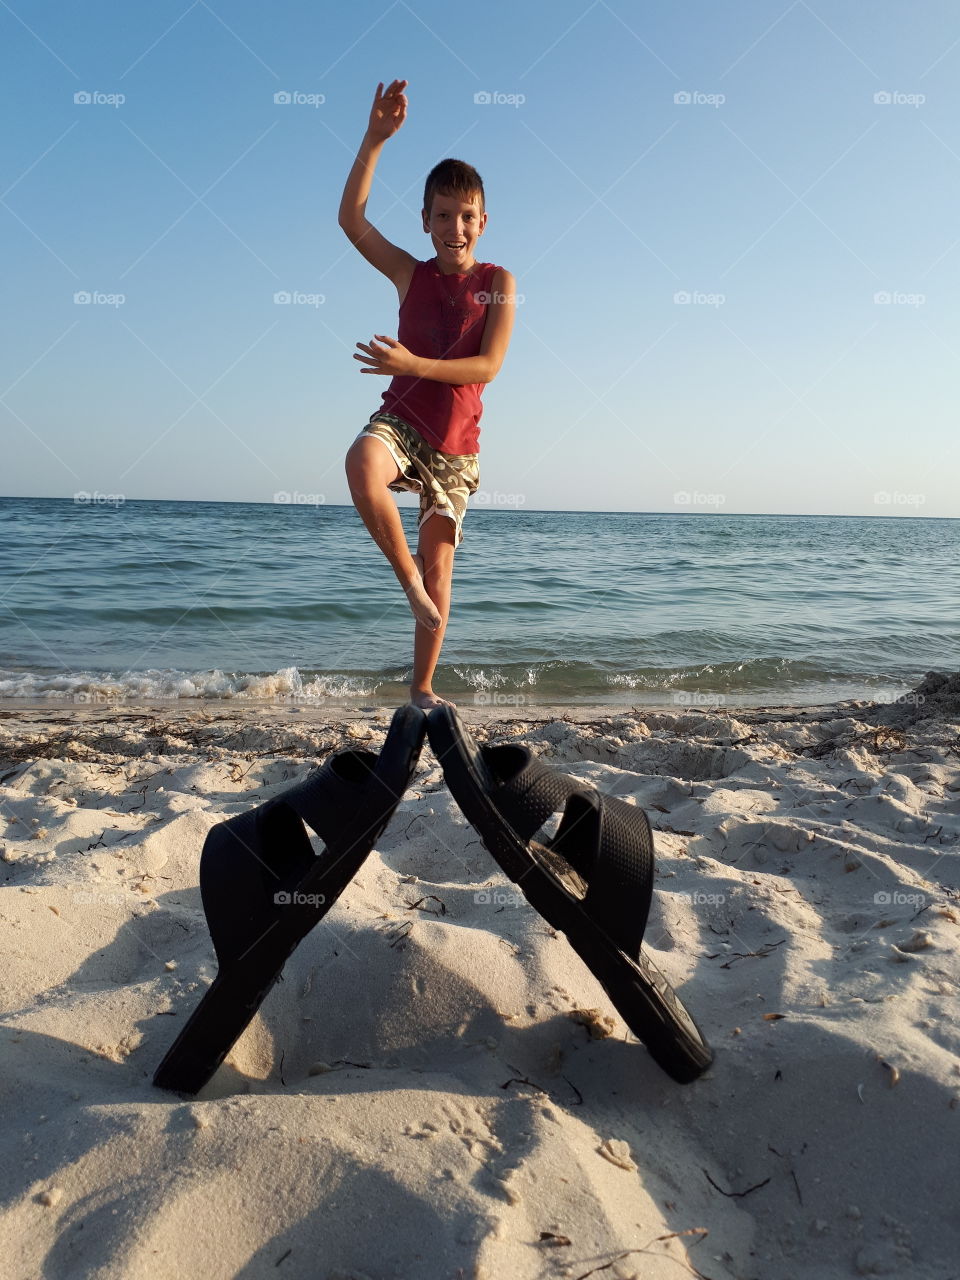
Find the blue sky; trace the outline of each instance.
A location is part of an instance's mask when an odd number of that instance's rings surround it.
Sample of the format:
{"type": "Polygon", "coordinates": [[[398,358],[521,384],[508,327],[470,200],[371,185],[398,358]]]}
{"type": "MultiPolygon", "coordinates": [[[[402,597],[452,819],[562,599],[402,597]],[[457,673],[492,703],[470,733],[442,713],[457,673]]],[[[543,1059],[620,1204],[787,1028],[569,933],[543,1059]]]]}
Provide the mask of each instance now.
{"type": "Polygon", "coordinates": [[[480,482],[489,504],[530,508],[960,516],[955,415],[958,333],[960,13],[953,4],[699,3],[490,3],[459,10],[435,0],[330,6],[278,3],[41,4],[15,0],[2,7],[2,266],[7,314],[0,363],[3,494],[268,501],[282,491],[348,501],[341,458],[387,384],[361,373],[350,353],[375,332],[396,333],[396,290],[354,251],[336,224],[341,190],[363,132],[377,80],[408,79],[408,121],[384,150],[367,213],[385,234],[421,258],[432,252],[418,216],[426,171],[448,154],[471,161],[484,177],[490,218],[479,256],[512,269],[523,297],[507,362],[484,394],[480,482]],[[273,296],[287,291],[314,299],[280,306],[273,296]],[[278,92],[321,100],[275,103],[278,92]]]}

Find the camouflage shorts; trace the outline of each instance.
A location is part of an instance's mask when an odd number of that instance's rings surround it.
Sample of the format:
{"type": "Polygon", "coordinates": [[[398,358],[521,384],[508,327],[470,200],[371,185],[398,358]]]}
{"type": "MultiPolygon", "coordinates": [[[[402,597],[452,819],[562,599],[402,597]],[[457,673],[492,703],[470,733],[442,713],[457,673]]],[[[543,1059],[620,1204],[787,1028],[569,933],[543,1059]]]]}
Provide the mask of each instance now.
{"type": "Polygon", "coordinates": [[[402,473],[402,477],[388,487],[395,492],[411,491],[419,494],[419,510],[418,529],[422,527],[429,516],[435,512],[452,519],[456,530],[455,546],[462,542],[462,526],[469,496],[477,491],[479,484],[478,454],[459,455],[443,453],[431,447],[419,433],[397,416],[382,412],[373,414],[357,438],[367,435],[375,436],[386,445],[402,473]]]}

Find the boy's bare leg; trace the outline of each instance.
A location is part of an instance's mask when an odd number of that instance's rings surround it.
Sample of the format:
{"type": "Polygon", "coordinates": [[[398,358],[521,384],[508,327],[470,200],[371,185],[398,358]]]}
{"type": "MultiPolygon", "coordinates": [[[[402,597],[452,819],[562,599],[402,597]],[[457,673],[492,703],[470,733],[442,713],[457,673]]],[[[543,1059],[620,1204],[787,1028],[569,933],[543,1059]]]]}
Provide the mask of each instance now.
{"type": "Polygon", "coordinates": [[[392,455],[383,443],[375,437],[367,436],[356,440],[348,451],[345,466],[352,499],[369,532],[388,560],[404,590],[418,624],[418,629],[430,634],[442,629],[441,617],[424,584],[421,567],[417,565],[408,547],[399,511],[387,486],[399,478],[401,474],[392,455]]]}
{"type": "Polygon", "coordinates": [[[440,628],[433,631],[419,625],[415,629],[413,678],[411,682],[411,702],[427,710],[442,705],[455,705],[432,691],[432,680],[440,653],[450,608],[456,529],[453,521],[445,516],[434,513],[424,523],[419,533],[418,555],[423,565],[423,579],[428,593],[439,611],[442,620],[440,628]]]}

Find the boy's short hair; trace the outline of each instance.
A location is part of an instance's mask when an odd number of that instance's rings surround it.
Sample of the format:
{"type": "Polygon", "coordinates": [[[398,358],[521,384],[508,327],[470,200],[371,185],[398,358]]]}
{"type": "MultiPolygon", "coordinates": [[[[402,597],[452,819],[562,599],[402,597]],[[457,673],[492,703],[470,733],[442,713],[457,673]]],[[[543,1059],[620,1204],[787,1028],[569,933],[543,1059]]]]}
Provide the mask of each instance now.
{"type": "Polygon", "coordinates": [[[432,212],[433,198],[438,195],[458,196],[465,201],[479,195],[479,207],[481,215],[485,210],[485,200],[482,179],[474,167],[460,160],[447,158],[441,161],[431,170],[426,180],[423,206],[429,219],[432,212]]]}

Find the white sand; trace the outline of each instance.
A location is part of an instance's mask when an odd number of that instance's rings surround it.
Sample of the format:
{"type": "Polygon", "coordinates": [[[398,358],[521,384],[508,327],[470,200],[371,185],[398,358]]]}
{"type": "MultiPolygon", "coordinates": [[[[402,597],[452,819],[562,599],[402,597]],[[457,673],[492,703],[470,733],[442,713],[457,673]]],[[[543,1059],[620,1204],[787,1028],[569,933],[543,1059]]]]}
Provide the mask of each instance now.
{"type": "Polygon", "coordinates": [[[153,1088],[152,1072],[217,969],[196,886],[199,852],[209,826],[276,793],[338,746],[381,744],[389,710],[328,717],[275,710],[110,708],[0,711],[3,984],[0,1269],[10,1279],[205,1277],[418,1280],[705,1276],[765,1280],[876,1276],[930,1280],[959,1275],[960,1083],[957,940],[960,935],[960,678],[927,680],[909,703],[752,711],[526,710],[508,720],[467,709],[479,738],[528,743],[569,773],[644,805],[657,833],[658,872],[646,946],[679,990],[716,1050],[715,1066],[694,1086],[674,1085],[626,1030],[591,974],[506,881],[454,805],[427,744],[413,786],[357,880],[299,949],[223,1068],[195,1102],[153,1088]]]}

